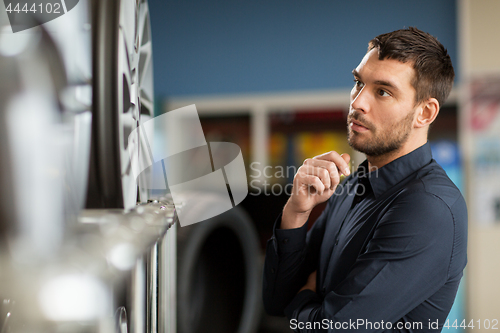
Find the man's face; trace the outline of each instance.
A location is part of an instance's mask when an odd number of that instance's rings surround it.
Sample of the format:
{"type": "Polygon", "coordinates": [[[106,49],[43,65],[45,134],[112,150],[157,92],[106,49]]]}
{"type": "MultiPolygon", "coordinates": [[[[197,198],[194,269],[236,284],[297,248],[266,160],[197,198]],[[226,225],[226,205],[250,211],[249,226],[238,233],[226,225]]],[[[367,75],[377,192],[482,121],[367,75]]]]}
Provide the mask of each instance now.
{"type": "Polygon", "coordinates": [[[415,73],[411,63],[405,63],[392,59],[378,60],[378,50],[374,49],[365,55],[361,62],[353,72],[355,79],[355,83],[350,96],[350,109],[348,117],[348,142],[353,148],[370,156],[380,156],[399,149],[408,139],[412,132],[416,107],[414,102],[416,91],[410,83],[415,73]]]}

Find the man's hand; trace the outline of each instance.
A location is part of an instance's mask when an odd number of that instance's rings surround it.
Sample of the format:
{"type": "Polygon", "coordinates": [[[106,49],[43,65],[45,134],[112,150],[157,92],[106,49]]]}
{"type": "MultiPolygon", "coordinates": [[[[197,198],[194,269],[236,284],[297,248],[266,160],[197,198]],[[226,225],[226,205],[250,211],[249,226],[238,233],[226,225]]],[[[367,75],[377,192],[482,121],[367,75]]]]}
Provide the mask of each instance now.
{"type": "Polygon", "coordinates": [[[316,292],[316,277],[317,271],[314,271],[314,272],[310,274],[306,283],[299,291],[300,292],[307,289],[311,290],[315,292],[316,292]]]}
{"type": "Polygon", "coordinates": [[[339,155],[335,150],[330,152],[316,156],[311,159],[306,159],[303,164],[298,170],[294,178],[292,194],[284,208],[282,218],[281,229],[288,229],[301,227],[307,220],[311,211],[316,205],[329,199],[340,182],[340,174],[347,176],[350,174],[349,167],[350,156],[346,154],[339,155]]]}

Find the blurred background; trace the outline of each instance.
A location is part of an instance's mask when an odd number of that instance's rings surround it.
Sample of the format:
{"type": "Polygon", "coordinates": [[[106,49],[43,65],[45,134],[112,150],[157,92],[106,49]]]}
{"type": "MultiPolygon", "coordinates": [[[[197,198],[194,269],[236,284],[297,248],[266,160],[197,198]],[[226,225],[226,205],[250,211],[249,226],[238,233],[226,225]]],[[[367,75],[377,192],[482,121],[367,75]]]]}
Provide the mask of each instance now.
{"type": "MultiPolygon", "coordinates": [[[[500,319],[500,286],[497,281],[500,271],[498,256],[500,252],[500,63],[500,3],[496,0],[427,0],[402,2],[393,0],[375,2],[366,0],[344,1],[323,0],[309,1],[283,0],[259,1],[188,1],[150,0],[151,18],[155,68],[154,78],[157,114],[196,103],[207,141],[230,141],[238,144],[242,150],[251,192],[242,204],[258,233],[262,252],[275,220],[287,198],[295,170],[304,159],[331,150],[352,153],[346,143],[346,117],[352,80],[351,70],[356,67],[366,51],[368,41],[379,34],[411,26],[417,27],[437,37],[448,50],[454,64],[456,75],[454,88],[430,132],[434,157],[444,168],[466,197],[469,211],[469,262],[450,319],[450,326],[456,318],[459,327],[464,320],[490,320],[492,325],[500,319]]],[[[264,316],[259,325],[260,332],[288,332],[286,320],[264,316]]],[[[354,164],[359,164],[364,158],[354,153],[354,164]]]]}

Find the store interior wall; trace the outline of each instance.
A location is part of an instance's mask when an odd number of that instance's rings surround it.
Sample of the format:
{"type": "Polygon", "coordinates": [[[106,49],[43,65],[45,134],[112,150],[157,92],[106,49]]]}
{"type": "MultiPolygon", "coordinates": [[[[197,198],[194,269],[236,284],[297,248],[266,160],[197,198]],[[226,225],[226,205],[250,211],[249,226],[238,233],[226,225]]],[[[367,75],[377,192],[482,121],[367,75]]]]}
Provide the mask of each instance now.
{"type": "Polygon", "coordinates": [[[459,2],[460,23],[460,52],[462,56],[462,70],[463,74],[461,108],[461,143],[465,157],[469,219],[469,247],[468,252],[469,262],[467,270],[468,278],[467,302],[469,319],[475,319],[477,328],[478,320],[483,323],[483,331],[486,320],[499,322],[500,314],[500,287],[498,280],[500,269],[498,254],[500,250],[500,225],[499,208],[500,193],[498,189],[500,182],[500,93],[500,60],[498,56],[500,49],[499,39],[500,33],[500,23],[497,18],[500,13],[500,2],[493,0],[463,0],[459,2]],[[479,128],[473,125],[478,118],[490,113],[486,125],[479,128]],[[475,94],[471,93],[471,86],[478,83],[484,86],[475,94]]]}
{"type": "Polygon", "coordinates": [[[453,61],[457,64],[456,19],[456,0],[427,0],[402,2],[395,0],[377,2],[366,0],[346,1],[319,0],[312,2],[300,0],[244,1],[212,1],[194,0],[188,1],[150,0],[155,64],[155,87],[157,95],[167,98],[188,95],[210,95],[241,94],[261,92],[270,93],[286,91],[350,88],[352,84],[351,70],[355,68],[366,51],[368,41],[379,34],[411,26],[415,26],[436,36],[448,49],[453,61]]]}

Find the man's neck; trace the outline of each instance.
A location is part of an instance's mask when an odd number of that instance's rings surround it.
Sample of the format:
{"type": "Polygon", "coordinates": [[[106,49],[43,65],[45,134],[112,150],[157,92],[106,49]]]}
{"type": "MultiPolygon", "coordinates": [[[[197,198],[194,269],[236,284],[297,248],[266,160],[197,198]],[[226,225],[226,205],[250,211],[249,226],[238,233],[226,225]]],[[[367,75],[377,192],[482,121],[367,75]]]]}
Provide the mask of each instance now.
{"type": "Polygon", "coordinates": [[[377,156],[366,156],[368,162],[369,170],[372,170],[380,168],[389,163],[400,157],[405,155],[411,152],[425,144],[427,142],[427,138],[424,140],[418,140],[412,143],[408,142],[398,149],[389,153],[383,155],[377,156]]]}

